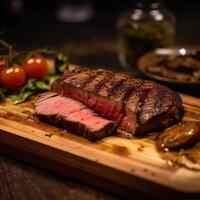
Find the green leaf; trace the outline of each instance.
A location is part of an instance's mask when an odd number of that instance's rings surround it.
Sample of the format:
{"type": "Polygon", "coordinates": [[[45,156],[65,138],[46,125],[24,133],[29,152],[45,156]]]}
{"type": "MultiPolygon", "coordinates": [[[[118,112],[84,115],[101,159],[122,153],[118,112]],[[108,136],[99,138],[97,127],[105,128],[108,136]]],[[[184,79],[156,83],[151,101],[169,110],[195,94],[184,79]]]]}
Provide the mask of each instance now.
{"type": "Polygon", "coordinates": [[[36,80],[34,79],[29,79],[27,83],[23,88],[22,90],[31,90],[29,89],[34,90],[36,89],[36,85],[35,87],[36,80]]]}
{"type": "Polygon", "coordinates": [[[55,62],[56,66],[55,66],[57,74],[60,74],[64,72],[68,65],[68,57],[66,55],[59,53],[55,58],[55,62]]]}
{"type": "Polygon", "coordinates": [[[55,79],[59,76],[54,74],[52,75],[53,74],[49,75],[45,78],[45,82],[49,84],[50,86],[52,84],[54,80],[57,80],[55,79]]]}
{"type": "Polygon", "coordinates": [[[51,83],[57,78],[57,75],[50,75],[46,77],[44,81],[37,81],[34,79],[32,79],[28,80],[27,84],[18,92],[10,96],[14,103],[14,104],[18,104],[23,102],[27,100],[27,99],[33,95],[34,95],[40,92],[48,91],[50,88],[51,83]]]}
{"type": "Polygon", "coordinates": [[[46,83],[41,81],[37,81],[36,84],[37,89],[44,90],[49,90],[50,89],[50,85],[46,83]]]}
{"type": "Polygon", "coordinates": [[[12,95],[10,96],[14,103],[14,104],[18,104],[23,102],[27,100],[30,96],[34,95],[36,93],[33,91],[27,91],[23,93],[16,95],[18,94],[12,95]]]}
{"type": "Polygon", "coordinates": [[[37,93],[38,91],[39,93],[39,91],[36,86],[36,80],[34,79],[30,79],[22,89],[14,94],[10,95],[10,96],[14,103],[15,104],[21,103],[28,99],[29,97],[37,93]]]}
{"type": "Polygon", "coordinates": [[[67,62],[68,60],[67,56],[63,54],[59,53],[57,56],[57,59],[61,62],[67,62]]]}

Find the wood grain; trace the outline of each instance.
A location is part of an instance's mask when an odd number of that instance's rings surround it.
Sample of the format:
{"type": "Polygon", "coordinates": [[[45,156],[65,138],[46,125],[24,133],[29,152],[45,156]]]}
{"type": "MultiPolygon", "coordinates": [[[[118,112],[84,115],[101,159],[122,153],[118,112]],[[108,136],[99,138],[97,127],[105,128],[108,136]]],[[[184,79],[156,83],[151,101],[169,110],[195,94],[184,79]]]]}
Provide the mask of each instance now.
{"type": "Polygon", "coordinates": [[[34,200],[67,200],[119,200],[119,199],[112,196],[104,193],[95,189],[96,188],[91,188],[84,184],[75,183],[68,179],[57,175],[58,174],[48,173],[48,171],[37,168],[37,169],[30,165],[26,165],[25,163],[21,162],[17,162],[16,160],[0,155],[0,200],[25,200],[29,199],[34,200]]]}
{"type": "MultiPolygon", "coordinates": [[[[34,117],[33,101],[18,105],[13,105],[11,101],[7,100],[4,104],[0,105],[0,150],[10,155],[37,165],[71,177],[97,186],[130,197],[135,189],[155,196],[159,196],[158,191],[166,191],[173,196],[182,192],[187,193],[200,193],[200,173],[183,168],[170,167],[157,151],[154,142],[148,138],[128,140],[112,136],[95,143],[92,143],[83,138],[67,133],[60,129],[40,122],[34,117]],[[91,175],[94,178],[86,178],[91,175]],[[111,185],[115,185],[115,191],[111,185]]],[[[182,95],[185,109],[185,120],[200,120],[200,99],[182,95]]]]}

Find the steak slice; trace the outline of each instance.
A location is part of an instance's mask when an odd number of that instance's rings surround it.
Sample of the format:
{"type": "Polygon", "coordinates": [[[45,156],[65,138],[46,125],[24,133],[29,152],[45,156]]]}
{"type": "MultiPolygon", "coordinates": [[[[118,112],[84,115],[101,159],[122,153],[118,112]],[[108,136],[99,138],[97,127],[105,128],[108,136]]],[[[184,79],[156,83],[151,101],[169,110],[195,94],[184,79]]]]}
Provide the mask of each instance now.
{"type": "Polygon", "coordinates": [[[78,70],[78,73],[70,72],[58,79],[52,84],[51,91],[61,94],[61,95],[75,99],[83,103],[105,118],[114,121],[117,127],[118,132],[125,132],[132,135],[137,134],[150,133],[156,131],[160,131],[172,125],[181,121],[184,113],[184,110],[182,105],[182,101],[179,95],[166,87],[151,81],[143,80],[120,73],[115,73],[107,70],[99,69],[95,70],[82,68],[82,70],[78,70]]]}
{"type": "Polygon", "coordinates": [[[95,140],[100,139],[111,134],[114,128],[114,123],[111,121],[100,117],[92,110],[83,104],[73,99],[67,97],[63,97],[58,94],[51,92],[41,94],[35,103],[35,108],[36,116],[42,120],[49,122],[55,125],[60,126],[69,131],[78,135],[80,135],[90,140],[95,140]]]}

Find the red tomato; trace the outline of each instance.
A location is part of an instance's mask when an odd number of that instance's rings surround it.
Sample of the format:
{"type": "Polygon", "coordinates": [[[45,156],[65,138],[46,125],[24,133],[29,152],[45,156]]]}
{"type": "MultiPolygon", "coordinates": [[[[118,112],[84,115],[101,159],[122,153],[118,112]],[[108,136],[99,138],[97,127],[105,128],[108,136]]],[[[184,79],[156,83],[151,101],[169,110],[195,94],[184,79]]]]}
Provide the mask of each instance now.
{"type": "Polygon", "coordinates": [[[9,90],[11,90],[13,91],[21,88],[25,83],[26,78],[24,70],[22,67],[16,64],[14,64],[13,67],[9,68],[4,68],[1,72],[1,82],[4,87],[9,90]]]}
{"type": "Polygon", "coordinates": [[[26,59],[23,66],[27,77],[30,78],[34,78],[38,80],[43,80],[46,75],[48,70],[47,65],[46,59],[43,56],[37,55],[35,57],[28,59],[26,59]]]}

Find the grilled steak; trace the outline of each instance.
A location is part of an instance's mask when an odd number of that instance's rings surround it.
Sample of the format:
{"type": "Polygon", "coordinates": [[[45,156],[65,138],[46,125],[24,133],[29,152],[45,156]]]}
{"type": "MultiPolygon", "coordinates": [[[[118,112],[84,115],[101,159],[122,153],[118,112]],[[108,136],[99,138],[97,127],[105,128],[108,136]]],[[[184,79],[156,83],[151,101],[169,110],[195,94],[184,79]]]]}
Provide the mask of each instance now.
{"type": "Polygon", "coordinates": [[[111,134],[115,124],[111,121],[100,117],[90,109],[83,104],[73,99],[67,97],[63,97],[55,93],[51,92],[49,93],[45,93],[39,96],[35,103],[35,107],[36,115],[41,119],[56,125],[62,127],[71,132],[85,137],[91,140],[95,140],[100,139],[111,134]]]}
{"type": "Polygon", "coordinates": [[[119,132],[125,132],[131,135],[148,133],[162,130],[171,125],[181,121],[184,112],[180,96],[166,87],[151,81],[143,80],[120,73],[113,73],[113,72],[101,69],[95,70],[83,68],[74,68],[74,69],[58,78],[52,85],[51,91],[62,95],[63,96],[70,97],[83,103],[100,114],[104,118],[114,121],[117,127],[119,132]]]}

